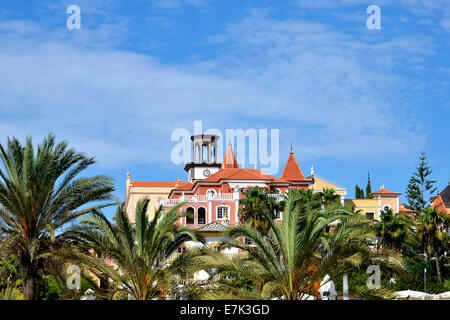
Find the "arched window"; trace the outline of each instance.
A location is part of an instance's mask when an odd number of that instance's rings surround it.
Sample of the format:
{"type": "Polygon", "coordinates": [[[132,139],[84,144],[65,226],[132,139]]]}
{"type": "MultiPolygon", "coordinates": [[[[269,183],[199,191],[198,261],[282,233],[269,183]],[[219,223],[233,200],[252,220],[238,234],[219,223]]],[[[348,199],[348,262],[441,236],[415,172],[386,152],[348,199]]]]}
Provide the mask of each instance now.
{"type": "Polygon", "coordinates": [[[201,208],[198,208],[197,216],[198,222],[198,224],[205,224],[206,222],[206,209],[203,207],[199,207],[201,208]]]}
{"type": "Polygon", "coordinates": [[[186,209],[186,215],[187,213],[186,219],[186,223],[189,224],[194,224],[194,208],[190,207],[186,209]]]}

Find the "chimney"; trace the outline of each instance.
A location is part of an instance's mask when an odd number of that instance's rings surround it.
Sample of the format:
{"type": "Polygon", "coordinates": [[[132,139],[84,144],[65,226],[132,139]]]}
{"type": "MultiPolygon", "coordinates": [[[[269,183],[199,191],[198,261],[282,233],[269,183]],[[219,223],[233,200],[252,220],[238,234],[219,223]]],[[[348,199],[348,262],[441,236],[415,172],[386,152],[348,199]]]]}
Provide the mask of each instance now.
{"type": "Polygon", "coordinates": [[[312,165],[310,174],[313,175],[314,175],[315,171],[314,173],[314,166],[312,165]]]}
{"type": "Polygon", "coordinates": [[[179,185],[179,181],[180,181],[178,177],[176,179],[176,186],[178,189],[179,185]]]}

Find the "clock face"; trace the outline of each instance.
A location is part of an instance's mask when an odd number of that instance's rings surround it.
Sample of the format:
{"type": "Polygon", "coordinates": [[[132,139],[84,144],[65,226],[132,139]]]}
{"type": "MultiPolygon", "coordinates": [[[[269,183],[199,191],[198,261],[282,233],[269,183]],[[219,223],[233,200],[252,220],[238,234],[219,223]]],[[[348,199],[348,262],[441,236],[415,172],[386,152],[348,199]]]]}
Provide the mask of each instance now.
{"type": "Polygon", "coordinates": [[[203,175],[206,177],[210,176],[211,172],[207,169],[203,171],[203,175]]]}

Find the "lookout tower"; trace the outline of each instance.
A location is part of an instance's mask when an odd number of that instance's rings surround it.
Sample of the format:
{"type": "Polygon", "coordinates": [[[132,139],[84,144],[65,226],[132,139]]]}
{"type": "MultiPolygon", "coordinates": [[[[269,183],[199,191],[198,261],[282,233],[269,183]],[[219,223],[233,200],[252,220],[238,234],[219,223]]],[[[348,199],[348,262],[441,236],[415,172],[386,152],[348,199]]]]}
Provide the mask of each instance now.
{"type": "Polygon", "coordinates": [[[193,182],[204,179],[215,173],[220,169],[221,165],[220,163],[217,163],[217,142],[220,137],[216,135],[199,134],[197,135],[191,136],[192,144],[192,162],[187,163],[184,169],[188,172],[188,178],[189,182],[193,182]]]}

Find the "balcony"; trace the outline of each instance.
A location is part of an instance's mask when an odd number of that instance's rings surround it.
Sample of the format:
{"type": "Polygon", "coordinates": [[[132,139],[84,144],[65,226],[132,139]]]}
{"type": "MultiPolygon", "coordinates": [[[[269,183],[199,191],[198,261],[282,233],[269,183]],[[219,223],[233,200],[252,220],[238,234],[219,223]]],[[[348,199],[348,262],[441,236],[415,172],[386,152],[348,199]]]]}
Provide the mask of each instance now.
{"type": "Polygon", "coordinates": [[[235,199],[235,193],[218,193],[212,197],[207,195],[186,195],[178,199],[160,199],[160,205],[167,207],[172,207],[177,205],[182,202],[194,204],[199,203],[207,203],[210,201],[229,201],[238,200],[239,193],[235,199]]]}
{"type": "Polygon", "coordinates": [[[280,194],[267,194],[269,197],[274,198],[275,198],[276,201],[281,201],[285,199],[284,195],[280,194]]]}

